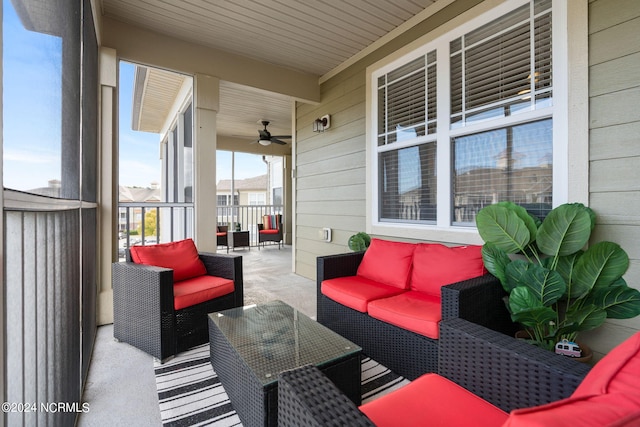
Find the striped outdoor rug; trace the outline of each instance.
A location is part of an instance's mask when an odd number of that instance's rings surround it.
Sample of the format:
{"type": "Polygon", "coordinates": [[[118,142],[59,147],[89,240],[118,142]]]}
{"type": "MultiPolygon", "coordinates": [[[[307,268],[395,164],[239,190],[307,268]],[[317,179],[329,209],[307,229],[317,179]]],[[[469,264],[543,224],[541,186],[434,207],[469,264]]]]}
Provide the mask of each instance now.
{"type": "MultiPolygon", "coordinates": [[[[221,427],[242,425],[224,389],[209,362],[209,346],[205,344],[180,354],[172,360],[161,365],[158,361],[154,363],[162,423],[167,426],[212,426],[221,427]]],[[[363,403],[372,400],[400,387],[410,382],[369,358],[364,358],[362,362],[362,381],[363,403]]]]}

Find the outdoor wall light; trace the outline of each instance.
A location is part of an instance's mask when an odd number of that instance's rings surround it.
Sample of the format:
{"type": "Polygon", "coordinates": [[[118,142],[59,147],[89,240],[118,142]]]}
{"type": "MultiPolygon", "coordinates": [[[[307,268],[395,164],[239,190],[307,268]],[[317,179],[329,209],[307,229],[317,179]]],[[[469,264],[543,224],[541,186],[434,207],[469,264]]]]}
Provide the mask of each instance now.
{"type": "Polygon", "coordinates": [[[313,121],[313,132],[323,132],[330,127],[330,115],[325,115],[313,121]]]}

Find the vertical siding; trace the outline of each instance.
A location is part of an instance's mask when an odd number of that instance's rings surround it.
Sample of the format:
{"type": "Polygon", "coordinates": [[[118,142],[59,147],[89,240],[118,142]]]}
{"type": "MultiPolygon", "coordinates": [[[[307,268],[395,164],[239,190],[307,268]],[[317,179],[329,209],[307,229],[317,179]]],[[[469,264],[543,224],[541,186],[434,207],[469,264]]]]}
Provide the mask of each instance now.
{"type": "MultiPolygon", "coordinates": [[[[589,3],[590,143],[590,205],[598,215],[598,223],[594,236],[595,240],[609,240],[619,243],[627,252],[631,259],[630,267],[624,278],[630,285],[640,289],[640,247],[637,243],[640,239],[640,181],[637,176],[640,165],[640,66],[640,2],[633,0],[597,0],[589,3]]],[[[608,320],[606,326],[589,334],[588,339],[597,353],[604,353],[640,328],[640,318],[626,320],[608,320]]]]}

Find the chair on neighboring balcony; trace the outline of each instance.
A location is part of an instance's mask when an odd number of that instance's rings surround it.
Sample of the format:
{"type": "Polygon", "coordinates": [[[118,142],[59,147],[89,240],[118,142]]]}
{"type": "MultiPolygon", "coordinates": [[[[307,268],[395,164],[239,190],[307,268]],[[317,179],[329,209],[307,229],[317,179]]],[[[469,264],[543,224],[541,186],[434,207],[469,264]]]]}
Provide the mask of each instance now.
{"type": "Polygon", "coordinates": [[[228,226],[226,225],[218,225],[217,228],[216,232],[217,242],[217,247],[224,246],[226,246],[227,254],[229,250],[228,241],[228,226]]]}
{"type": "Polygon", "coordinates": [[[208,342],[208,313],[243,306],[243,280],[242,257],[237,255],[205,253],[198,253],[192,239],[147,246],[134,246],[126,252],[126,262],[113,263],[112,268],[114,310],[114,339],[133,345],[162,361],[184,350],[208,342]]]}
{"type": "Polygon", "coordinates": [[[263,223],[257,224],[258,230],[258,246],[260,249],[260,245],[264,246],[264,242],[278,242],[278,249],[280,249],[280,245],[283,239],[282,226],[282,214],[276,214],[274,215],[263,215],[263,223]]]}

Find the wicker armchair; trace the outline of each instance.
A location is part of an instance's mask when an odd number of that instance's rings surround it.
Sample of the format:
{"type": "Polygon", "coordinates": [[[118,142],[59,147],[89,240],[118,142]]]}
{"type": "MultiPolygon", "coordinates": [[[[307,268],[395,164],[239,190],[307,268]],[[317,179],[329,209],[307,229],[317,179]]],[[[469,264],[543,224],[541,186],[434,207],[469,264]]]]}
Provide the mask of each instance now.
{"type": "Polygon", "coordinates": [[[198,253],[200,258],[204,264],[208,275],[234,280],[234,292],[223,296],[178,310],[174,309],[173,270],[167,268],[138,264],[132,261],[130,252],[126,250],[126,262],[113,263],[112,270],[114,309],[114,339],[128,343],[148,353],[161,361],[189,348],[208,342],[208,330],[207,313],[243,306],[243,276],[241,256],[224,254],[198,253]]]}
{"type": "MultiPolygon", "coordinates": [[[[504,419],[512,409],[537,406],[569,397],[583,380],[590,368],[586,365],[535,347],[462,319],[449,319],[441,322],[440,353],[440,376],[448,378],[464,388],[463,394],[470,392],[488,401],[482,406],[491,413],[496,414],[490,404],[502,409],[504,419]]],[[[304,426],[374,426],[373,422],[330,381],[316,366],[306,366],[280,374],[278,388],[278,424],[283,427],[304,426]]],[[[436,425],[433,412],[429,412],[429,405],[435,403],[427,396],[421,394],[416,398],[420,403],[419,412],[422,425],[436,425]]],[[[394,398],[395,405],[390,405],[395,410],[402,411],[402,398],[394,398]]],[[[482,420],[482,414],[470,412],[474,410],[461,407],[461,411],[482,420]]],[[[455,400],[458,395],[443,393],[443,400],[455,400]]],[[[464,425],[476,425],[471,421],[464,425]]],[[[399,390],[391,394],[403,393],[399,390]]],[[[502,421],[495,425],[503,425],[502,421]]]]}
{"type": "Polygon", "coordinates": [[[282,215],[278,214],[274,215],[263,215],[263,223],[257,223],[258,231],[258,249],[262,245],[263,247],[265,242],[278,242],[278,249],[280,249],[280,245],[283,239],[282,226],[282,215]]]}
{"type": "Polygon", "coordinates": [[[217,246],[218,247],[222,246],[226,246],[227,253],[229,252],[228,237],[228,226],[226,225],[219,225],[216,230],[217,246]]]}

